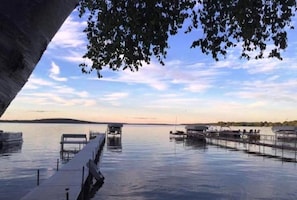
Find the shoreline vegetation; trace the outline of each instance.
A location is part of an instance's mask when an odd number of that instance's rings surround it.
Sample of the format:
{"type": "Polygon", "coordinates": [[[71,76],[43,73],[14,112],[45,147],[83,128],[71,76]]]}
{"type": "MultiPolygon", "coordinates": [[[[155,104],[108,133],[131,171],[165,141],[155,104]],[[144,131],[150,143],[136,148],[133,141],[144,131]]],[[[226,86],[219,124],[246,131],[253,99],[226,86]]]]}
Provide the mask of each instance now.
{"type": "MultiPolygon", "coordinates": [[[[283,125],[290,126],[297,126],[297,120],[293,120],[295,121],[274,122],[266,122],[268,121],[260,122],[225,122],[221,121],[216,123],[184,123],[180,124],[166,123],[123,123],[121,124],[142,125],[186,125],[199,124],[204,125],[225,126],[255,126],[260,127],[279,126],[283,125]]],[[[76,119],[64,118],[48,118],[50,119],[45,119],[25,120],[0,120],[0,123],[50,123],[71,124],[103,124],[118,123],[122,123],[120,122],[97,122],[80,120],[76,119]]]]}

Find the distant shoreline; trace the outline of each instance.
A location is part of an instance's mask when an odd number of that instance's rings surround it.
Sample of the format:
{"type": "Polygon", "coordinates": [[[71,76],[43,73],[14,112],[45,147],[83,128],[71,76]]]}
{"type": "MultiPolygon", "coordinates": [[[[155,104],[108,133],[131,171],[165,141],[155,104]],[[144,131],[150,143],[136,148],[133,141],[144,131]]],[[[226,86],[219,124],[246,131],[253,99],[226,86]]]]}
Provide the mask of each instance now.
{"type": "Polygon", "coordinates": [[[183,123],[179,124],[165,123],[132,123],[112,122],[97,122],[80,120],[76,119],[64,118],[48,118],[50,119],[45,119],[25,120],[0,120],[0,123],[46,123],[67,124],[108,124],[117,123],[133,125],[166,125],[170,126],[177,125],[190,125],[194,124],[201,125],[225,126],[244,126],[248,127],[252,126],[257,127],[266,127],[275,126],[286,125],[297,126],[297,120],[292,121],[278,122],[266,122],[268,121],[262,122],[227,122],[207,123],[183,123]]]}
{"type": "Polygon", "coordinates": [[[123,124],[140,125],[175,125],[175,124],[157,123],[131,123],[113,122],[98,122],[79,120],[75,119],[61,118],[54,118],[50,119],[44,119],[26,120],[0,120],[0,123],[44,123],[67,124],[108,124],[119,123],[123,124]]]}

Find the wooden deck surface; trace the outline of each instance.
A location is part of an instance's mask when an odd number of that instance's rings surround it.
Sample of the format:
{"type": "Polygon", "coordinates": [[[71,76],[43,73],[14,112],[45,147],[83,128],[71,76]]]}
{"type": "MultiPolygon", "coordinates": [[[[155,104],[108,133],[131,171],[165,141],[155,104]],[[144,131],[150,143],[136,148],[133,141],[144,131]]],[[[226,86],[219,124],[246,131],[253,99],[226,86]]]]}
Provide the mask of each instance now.
{"type": "Polygon", "coordinates": [[[75,200],[79,195],[81,191],[82,186],[82,182],[86,181],[88,174],[88,169],[87,164],[90,158],[92,160],[94,155],[95,157],[97,153],[100,153],[99,150],[102,144],[104,144],[105,138],[105,134],[99,134],[96,138],[92,140],[78,153],[54,175],[40,184],[40,185],[35,188],[21,199],[22,200],[66,200],[66,189],[68,189],[69,200],[75,200]],[[82,175],[84,166],[84,176],[82,175]]]}

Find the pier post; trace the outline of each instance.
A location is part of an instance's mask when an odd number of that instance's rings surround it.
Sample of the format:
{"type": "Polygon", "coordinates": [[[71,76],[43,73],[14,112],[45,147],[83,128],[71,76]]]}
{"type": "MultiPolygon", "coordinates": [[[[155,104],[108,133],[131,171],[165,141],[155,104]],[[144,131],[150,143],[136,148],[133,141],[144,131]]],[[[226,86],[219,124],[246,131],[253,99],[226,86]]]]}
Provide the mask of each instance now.
{"type": "Polygon", "coordinates": [[[69,200],[69,188],[67,188],[65,189],[66,193],[66,200],[69,200]]]}
{"type": "Polygon", "coordinates": [[[38,168],[37,173],[37,186],[39,186],[39,180],[40,172],[38,168]]]}
{"type": "Polygon", "coordinates": [[[276,136],[274,139],[275,146],[274,144],[275,148],[275,158],[277,154],[277,152],[276,143],[277,145],[276,138],[277,140],[276,136]]]}
{"type": "Polygon", "coordinates": [[[82,199],[84,199],[84,174],[85,168],[83,165],[82,170],[82,178],[81,189],[82,199]]]}
{"type": "Polygon", "coordinates": [[[59,169],[59,159],[57,159],[57,172],[59,169]]]}
{"type": "Polygon", "coordinates": [[[284,145],[282,143],[282,161],[284,157],[284,145]]]}
{"type": "Polygon", "coordinates": [[[295,150],[294,148],[295,154],[295,162],[297,162],[296,157],[296,153],[297,149],[296,148],[296,144],[297,140],[295,138],[295,150]]]}

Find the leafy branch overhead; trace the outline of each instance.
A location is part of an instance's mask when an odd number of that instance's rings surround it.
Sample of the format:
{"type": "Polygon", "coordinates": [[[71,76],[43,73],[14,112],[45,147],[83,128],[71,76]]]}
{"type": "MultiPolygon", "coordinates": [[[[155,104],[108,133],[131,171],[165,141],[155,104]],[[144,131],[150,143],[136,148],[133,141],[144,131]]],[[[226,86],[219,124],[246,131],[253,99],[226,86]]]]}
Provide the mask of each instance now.
{"type": "Polygon", "coordinates": [[[79,4],[80,16],[87,15],[88,19],[88,25],[85,30],[89,42],[87,47],[87,51],[84,57],[92,60],[92,66],[88,66],[85,63],[81,65],[83,72],[89,72],[96,69],[100,78],[100,70],[106,66],[114,70],[130,68],[133,72],[141,67],[143,62],[150,63],[150,59],[154,55],[162,65],[166,56],[168,47],[168,37],[177,33],[184,25],[187,26],[184,33],[189,33],[196,29],[202,29],[203,34],[197,33],[197,39],[193,41],[191,48],[200,47],[203,53],[211,55],[216,60],[226,56],[228,49],[240,45],[241,47],[241,57],[249,59],[252,58],[259,59],[264,57],[264,51],[268,49],[266,45],[273,45],[273,49],[269,49],[268,57],[275,57],[281,59],[281,51],[285,49],[288,43],[287,36],[287,29],[294,29],[291,22],[296,10],[296,4],[295,0],[274,1],[264,0],[210,0],[206,1],[196,0],[128,0],[124,1],[112,0],[81,0],[79,4]]]}

